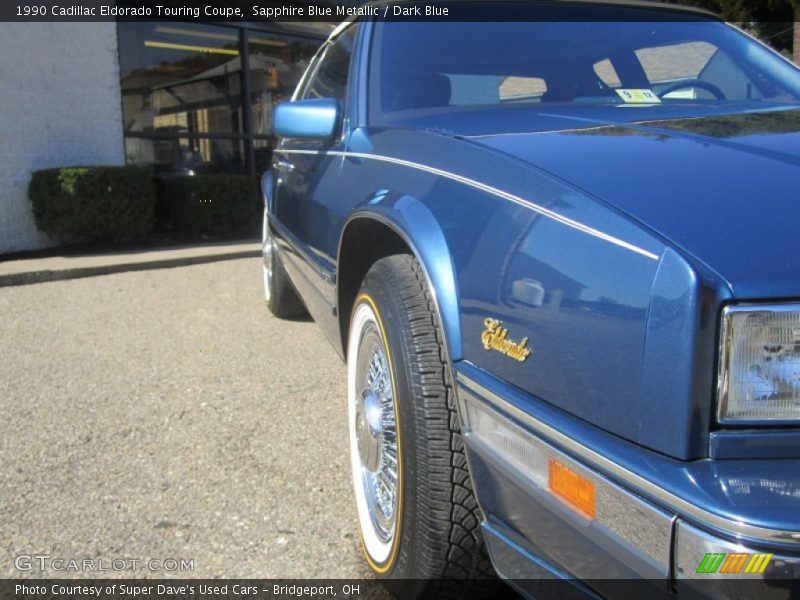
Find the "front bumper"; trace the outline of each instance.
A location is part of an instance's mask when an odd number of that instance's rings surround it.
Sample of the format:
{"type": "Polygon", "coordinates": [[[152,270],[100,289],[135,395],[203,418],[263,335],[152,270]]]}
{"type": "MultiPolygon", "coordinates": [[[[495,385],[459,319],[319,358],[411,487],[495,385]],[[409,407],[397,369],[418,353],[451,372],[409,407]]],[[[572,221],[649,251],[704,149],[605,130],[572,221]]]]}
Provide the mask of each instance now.
{"type": "Polygon", "coordinates": [[[696,592],[700,595],[735,598],[751,598],[756,592],[760,598],[785,598],[796,594],[800,585],[800,551],[793,554],[778,548],[760,547],[750,544],[726,540],[680,520],[675,532],[675,554],[674,567],[677,592],[696,592]]]}
{"type": "Polygon", "coordinates": [[[733,469],[734,478],[703,460],[697,472],[675,466],[674,461],[623,442],[622,449],[597,443],[603,436],[590,437],[586,423],[574,428],[558,426],[556,411],[527,404],[492,387],[497,384],[469,365],[460,365],[457,371],[459,407],[476,493],[486,518],[484,528],[493,563],[501,575],[518,583],[534,578],[580,580],[574,589],[605,596],[626,595],[619,587],[620,582],[642,582],[654,595],[675,596],[786,597],[800,587],[793,578],[800,576],[800,500],[800,488],[782,487],[774,522],[767,523],[759,485],[775,484],[774,472],[764,473],[763,481],[748,476],[747,469],[733,469]],[[589,518],[552,492],[547,469],[554,460],[593,486],[596,512],[589,518]],[[747,519],[748,499],[753,509],[754,519],[747,519]],[[749,486],[750,497],[742,492],[741,485],[749,486]]]}

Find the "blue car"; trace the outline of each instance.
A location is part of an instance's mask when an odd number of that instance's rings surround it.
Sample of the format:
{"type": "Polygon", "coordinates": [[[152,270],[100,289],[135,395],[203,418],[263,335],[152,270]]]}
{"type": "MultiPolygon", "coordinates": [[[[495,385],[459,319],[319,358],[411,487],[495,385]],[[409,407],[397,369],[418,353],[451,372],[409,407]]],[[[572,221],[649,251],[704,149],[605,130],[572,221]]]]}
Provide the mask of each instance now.
{"type": "Polygon", "coordinates": [[[449,21],[355,19],[342,24],[317,53],[291,100],[275,108],[274,131],[281,139],[264,178],[264,282],[268,308],[280,318],[309,313],[347,363],[347,417],[355,501],[366,562],[402,598],[442,590],[443,580],[470,580],[498,573],[527,595],[547,595],[547,583],[567,582],[575,596],[614,596],[621,582],[639,581],[653,596],[790,596],[800,563],[800,70],[752,37],[709,14],[672,6],[569,2],[507,3],[471,4],[472,17],[484,8],[492,17],[449,21]]]}

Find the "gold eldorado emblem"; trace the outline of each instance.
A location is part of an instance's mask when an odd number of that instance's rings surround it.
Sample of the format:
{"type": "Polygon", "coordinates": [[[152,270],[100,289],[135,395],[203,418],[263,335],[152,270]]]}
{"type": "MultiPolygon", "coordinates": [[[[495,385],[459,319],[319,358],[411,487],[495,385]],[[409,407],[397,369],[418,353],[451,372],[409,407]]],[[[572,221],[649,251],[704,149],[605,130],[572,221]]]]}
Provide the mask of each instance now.
{"type": "Polygon", "coordinates": [[[485,318],[484,323],[485,329],[482,334],[481,338],[483,345],[486,350],[494,350],[504,355],[521,362],[525,361],[531,353],[530,349],[526,347],[528,340],[527,336],[517,343],[507,338],[508,330],[502,327],[499,320],[491,318],[485,318]]]}

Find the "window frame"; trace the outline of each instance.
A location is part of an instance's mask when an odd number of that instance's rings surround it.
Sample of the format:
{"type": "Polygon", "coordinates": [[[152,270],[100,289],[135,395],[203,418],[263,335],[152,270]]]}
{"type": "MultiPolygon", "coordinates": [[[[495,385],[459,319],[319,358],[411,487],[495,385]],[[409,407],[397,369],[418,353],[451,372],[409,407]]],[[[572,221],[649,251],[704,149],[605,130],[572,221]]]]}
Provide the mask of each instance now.
{"type": "Polygon", "coordinates": [[[349,90],[353,75],[353,71],[354,57],[357,53],[357,45],[359,29],[357,21],[352,21],[325,42],[315,55],[309,68],[298,86],[293,100],[303,100],[307,99],[306,94],[309,90],[329,52],[334,48],[340,39],[354,29],[353,42],[348,62],[347,76],[344,87],[344,95],[341,99],[335,98],[341,102],[343,113],[346,109],[350,94],[349,90]]]}
{"type": "Polygon", "coordinates": [[[337,134],[333,143],[341,142],[351,121],[349,112],[352,107],[352,88],[355,77],[355,58],[359,53],[360,36],[363,29],[363,23],[355,19],[348,22],[332,35],[319,49],[312,59],[306,72],[299,83],[290,101],[307,100],[306,95],[316,77],[320,67],[323,63],[327,54],[343,36],[355,29],[347,70],[347,76],[344,86],[344,95],[343,99],[335,98],[340,104],[339,122],[337,126],[337,134]]]}

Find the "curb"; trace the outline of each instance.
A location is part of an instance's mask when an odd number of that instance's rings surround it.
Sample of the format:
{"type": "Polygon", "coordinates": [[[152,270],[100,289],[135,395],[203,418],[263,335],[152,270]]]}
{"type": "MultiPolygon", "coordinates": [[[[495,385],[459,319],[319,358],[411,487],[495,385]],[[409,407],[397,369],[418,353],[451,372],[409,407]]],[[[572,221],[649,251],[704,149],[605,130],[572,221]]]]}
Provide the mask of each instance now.
{"type": "Polygon", "coordinates": [[[81,278],[124,272],[169,268],[228,260],[261,256],[261,250],[248,249],[239,251],[214,253],[210,254],[193,256],[185,256],[144,261],[82,267],[76,267],[57,270],[42,270],[5,274],[0,274],[0,287],[26,285],[48,282],[81,278]]]}

